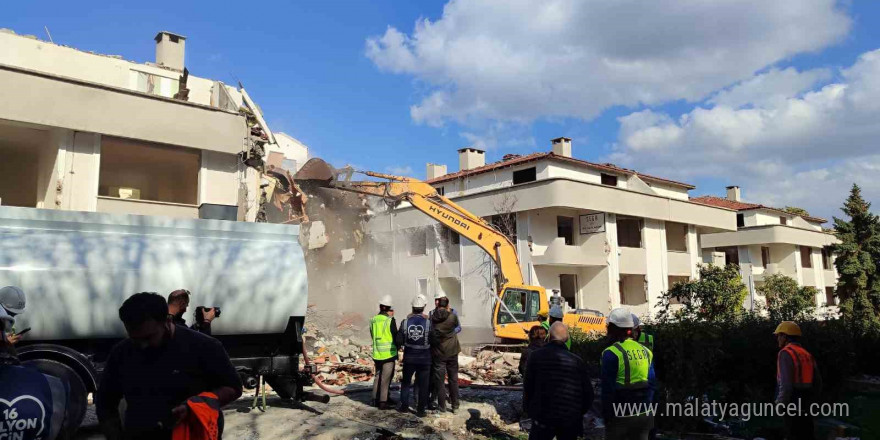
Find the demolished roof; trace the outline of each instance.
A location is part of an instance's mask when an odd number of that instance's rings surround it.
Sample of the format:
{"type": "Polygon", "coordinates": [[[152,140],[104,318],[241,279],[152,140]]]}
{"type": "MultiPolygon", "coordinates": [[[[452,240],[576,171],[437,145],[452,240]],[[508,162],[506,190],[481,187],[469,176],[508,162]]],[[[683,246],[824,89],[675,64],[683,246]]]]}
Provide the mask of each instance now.
{"type": "Polygon", "coordinates": [[[639,173],[633,170],[617,166],[609,163],[601,164],[586,161],[579,159],[563,156],[550,152],[545,152],[541,153],[534,153],[523,156],[509,157],[513,155],[505,155],[506,159],[479,167],[467,170],[460,171],[437,177],[426,181],[430,184],[440,183],[487,172],[502,168],[513,166],[545,159],[566,163],[593,169],[627,175],[636,175],[643,180],[656,182],[680,187],[688,189],[693,189],[696,187],[690,184],[639,173]]]}
{"type": "Polygon", "coordinates": [[[810,221],[825,223],[829,220],[823,218],[806,215],[800,215],[791,213],[781,209],[759,204],[730,200],[726,198],[714,196],[701,196],[689,199],[693,202],[710,206],[730,209],[738,211],[742,211],[760,209],[768,210],[782,214],[798,216],[810,221]]]}

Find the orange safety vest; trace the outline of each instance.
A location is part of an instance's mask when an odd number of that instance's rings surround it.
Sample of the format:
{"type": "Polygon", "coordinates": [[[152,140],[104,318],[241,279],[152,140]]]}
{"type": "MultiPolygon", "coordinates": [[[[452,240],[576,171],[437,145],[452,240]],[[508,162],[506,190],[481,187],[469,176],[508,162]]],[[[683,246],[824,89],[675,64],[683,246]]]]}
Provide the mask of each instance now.
{"type": "Polygon", "coordinates": [[[809,352],[799,345],[793,344],[787,344],[782,350],[790,356],[793,362],[794,368],[793,381],[792,385],[796,388],[808,388],[812,386],[813,382],[813,357],[809,352]]]}
{"type": "Polygon", "coordinates": [[[174,429],[172,435],[172,440],[219,440],[219,419],[222,415],[217,395],[209,392],[204,392],[196,396],[189,398],[186,403],[189,409],[189,413],[174,429]]]}

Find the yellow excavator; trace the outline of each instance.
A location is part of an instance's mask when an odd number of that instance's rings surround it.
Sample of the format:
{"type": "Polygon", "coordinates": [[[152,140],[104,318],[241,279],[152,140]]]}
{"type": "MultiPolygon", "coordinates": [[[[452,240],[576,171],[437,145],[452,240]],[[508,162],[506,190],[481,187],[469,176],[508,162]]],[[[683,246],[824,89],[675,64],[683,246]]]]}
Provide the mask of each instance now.
{"type": "MultiPolygon", "coordinates": [[[[282,194],[276,194],[275,199],[285,200],[291,208],[290,217],[301,222],[309,222],[305,205],[309,197],[307,193],[315,188],[333,188],[337,190],[382,198],[390,207],[405,202],[483,249],[492,259],[496,267],[495,286],[499,299],[495,303],[493,315],[493,328],[497,343],[517,343],[528,340],[528,330],[539,323],[538,318],[539,312],[548,313],[550,305],[545,287],[525,285],[515,246],[508,237],[484,219],[471,213],[436,191],[434,187],[417,179],[367,171],[355,171],[350,167],[336,169],[320,159],[312,158],[294,176],[274,174],[282,194]],[[357,173],[380,180],[351,181],[352,176],[357,173]]],[[[605,318],[597,313],[577,314],[569,313],[564,315],[563,322],[571,328],[577,328],[585,332],[605,332],[605,318]]]]}

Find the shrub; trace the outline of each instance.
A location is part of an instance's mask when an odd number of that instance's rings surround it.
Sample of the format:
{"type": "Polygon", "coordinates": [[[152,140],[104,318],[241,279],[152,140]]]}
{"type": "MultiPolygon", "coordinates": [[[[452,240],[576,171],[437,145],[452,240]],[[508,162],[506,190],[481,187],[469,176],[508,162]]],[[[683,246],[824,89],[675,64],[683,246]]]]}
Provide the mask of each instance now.
{"type": "Polygon", "coordinates": [[[738,265],[731,264],[724,267],[712,265],[701,265],[699,269],[700,274],[699,279],[675,284],[668,291],[663,293],[660,299],[660,306],[661,310],[658,314],[659,321],[701,320],[716,322],[734,319],[743,315],[745,311],[743,303],[749,291],[742,281],[738,265]],[[677,302],[681,306],[672,306],[677,302]]]}
{"type": "Polygon", "coordinates": [[[806,321],[813,318],[816,308],[816,296],[819,290],[810,286],[799,286],[794,278],[781,274],[774,274],[765,278],[764,284],[758,287],[758,291],[765,295],[767,302],[766,308],[771,321],[806,321]]]}

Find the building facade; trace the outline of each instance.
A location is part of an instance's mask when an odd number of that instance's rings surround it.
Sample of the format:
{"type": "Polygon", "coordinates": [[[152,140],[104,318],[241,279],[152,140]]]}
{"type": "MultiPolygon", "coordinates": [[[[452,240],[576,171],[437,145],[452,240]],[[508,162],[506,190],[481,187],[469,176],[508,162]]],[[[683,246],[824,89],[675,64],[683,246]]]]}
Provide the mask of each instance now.
{"type": "MultiPolygon", "coordinates": [[[[263,116],[240,112],[247,105],[244,91],[217,81],[190,75],[185,68],[185,37],[164,31],[155,36],[156,62],[139,64],[114,56],[96,54],[24,36],[0,29],[0,80],[5,93],[0,108],[0,205],[51,209],[164,216],[182,218],[215,218],[231,220],[253,220],[259,206],[259,174],[245,165],[243,160],[264,132],[254,131],[252,121],[263,116]]],[[[263,157],[290,166],[301,165],[307,154],[305,146],[286,135],[268,133],[263,157]]]]}
{"type": "Polygon", "coordinates": [[[746,307],[758,306],[766,302],[758,289],[768,275],[783,274],[795,279],[800,286],[811,286],[818,290],[816,301],[819,314],[836,311],[835,288],[838,276],[834,265],[833,256],[827,247],[840,242],[833,234],[822,229],[825,219],[742,201],[740,187],[732,186],[727,188],[727,197],[706,196],[695,198],[694,202],[736,211],[738,230],[704,234],[700,238],[704,261],[708,263],[739,264],[744,282],[748,287],[750,295],[746,307]]]}
{"type": "MultiPolygon", "coordinates": [[[[642,316],[655,312],[661,294],[675,282],[694,278],[702,258],[698,238],[700,234],[736,231],[736,212],[692,202],[687,194],[694,186],[632,171],[609,164],[591,163],[572,157],[570,138],[553,139],[551,152],[522,156],[508,155],[498,162],[485,165],[485,153],[472,147],[459,150],[459,172],[447,173],[445,165],[427,164],[428,182],[440,192],[476,215],[486,218],[514,239],[526,283],[559,291],[570,309],[595,310],[605,314],[623,304],[642,316]]],[[[401,207],[369,224],[373,234],[392,241],[384,255],[412,290],[431,295],[438,291],[446,293],[460,313],[464,327],[488,327],[495,296],[490,259],[481,249],[412,208],[401,207]]]]}

